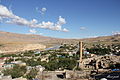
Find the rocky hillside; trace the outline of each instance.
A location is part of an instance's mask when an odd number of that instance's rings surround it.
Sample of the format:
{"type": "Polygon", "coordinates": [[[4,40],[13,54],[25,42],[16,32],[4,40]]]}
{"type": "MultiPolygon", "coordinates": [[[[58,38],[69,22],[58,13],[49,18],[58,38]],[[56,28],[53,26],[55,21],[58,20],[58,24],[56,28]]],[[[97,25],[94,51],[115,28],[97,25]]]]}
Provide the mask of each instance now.
{"type": "Polygon", "coordinates": [[[93,38],[77,39],[65,39],[55,38],[38,35],[26,34],[19,34],[7,32],[0,31],[0,52],[3,51],[15,51],[31,49],[38,48],[38,49],[41,48],[45,48],[45,46],[47,47],[58,44],[65,43],[70,43],[75,44],[73,43],[78,43],[78,41],[84,41],[88,46],[94,44],[103,43],[107,44],[116,43],[120,43],[120,35],[106,36],[93,38]],[[40,45],[42,46],[44,47],[40,47],[40,45]]]}

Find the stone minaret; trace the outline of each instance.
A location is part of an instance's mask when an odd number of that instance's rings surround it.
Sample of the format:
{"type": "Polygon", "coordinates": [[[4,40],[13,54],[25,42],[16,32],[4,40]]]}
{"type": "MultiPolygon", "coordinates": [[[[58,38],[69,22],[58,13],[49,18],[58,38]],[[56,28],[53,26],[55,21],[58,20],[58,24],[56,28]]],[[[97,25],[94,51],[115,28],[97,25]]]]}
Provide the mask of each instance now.
{"type": "Polygon", "coordinates": [[[80,54],[79,67],[82,69],[84,69],[83,60],[82,61],[83,49],[83,42],[81,40],[79,43],[79,50],[80,48],[79,52],[80,50],[80,54]]]}
{"type": "Polygon", "coordinates": [[[82,55],[83,49],[82,43],[84,42],[80,41],[79,43],[80,55],[80,64],[82,61],[82,57],[83,53],[82,55]]]}

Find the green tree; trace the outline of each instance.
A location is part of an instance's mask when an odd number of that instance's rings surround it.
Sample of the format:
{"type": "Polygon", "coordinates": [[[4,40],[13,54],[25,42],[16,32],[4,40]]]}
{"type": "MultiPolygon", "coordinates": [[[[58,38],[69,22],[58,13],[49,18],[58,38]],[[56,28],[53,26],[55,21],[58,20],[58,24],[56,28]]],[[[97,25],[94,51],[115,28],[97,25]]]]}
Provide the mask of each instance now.
{"type": "Polygon", "coordinates": [[[76,66],[77,61],[75,59],[65,58],[60,58],[59,61],[59,68],[71,70],[76,66]]]}

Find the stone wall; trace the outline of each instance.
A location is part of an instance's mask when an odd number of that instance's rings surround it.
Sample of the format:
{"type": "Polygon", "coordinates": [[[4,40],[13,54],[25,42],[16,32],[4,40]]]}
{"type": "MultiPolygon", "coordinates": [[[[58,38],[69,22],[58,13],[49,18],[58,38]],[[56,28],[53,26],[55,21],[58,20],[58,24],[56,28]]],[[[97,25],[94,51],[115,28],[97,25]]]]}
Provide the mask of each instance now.
{"type": "Polygon", "coordinates": [[[77,80],[80,79],[78,80],[83,79],[88,79],[90,74],[89,70],[88,72],[84,71],[72,71],[66,70],[68,71],[49,71],[39,72],[37,76],[38,79],[49,80],[77,80]]]}

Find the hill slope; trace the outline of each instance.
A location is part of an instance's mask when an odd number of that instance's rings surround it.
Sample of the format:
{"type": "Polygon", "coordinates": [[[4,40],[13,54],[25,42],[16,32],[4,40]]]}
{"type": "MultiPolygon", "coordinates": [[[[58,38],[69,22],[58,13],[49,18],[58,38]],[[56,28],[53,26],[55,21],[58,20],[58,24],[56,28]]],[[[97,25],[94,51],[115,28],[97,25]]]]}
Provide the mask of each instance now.
{"type": "Polygon", "coordinates": [[[77,39],[63,39],[48,37],[39,35],[25,34],[19,34],[7,32],[0,31],[0,51],[17,51],[33,49],[44,49],[46,45],[48,47],[54,45],[64,43],[70,43],[75,44],[73,43],[78,43],[78,41],[83,41],[87,44],[89,45],[101,43],[109,44],[114,43],[120,43],[120,35],[108,36],[99,37],[93,38],[77,39]]]}

